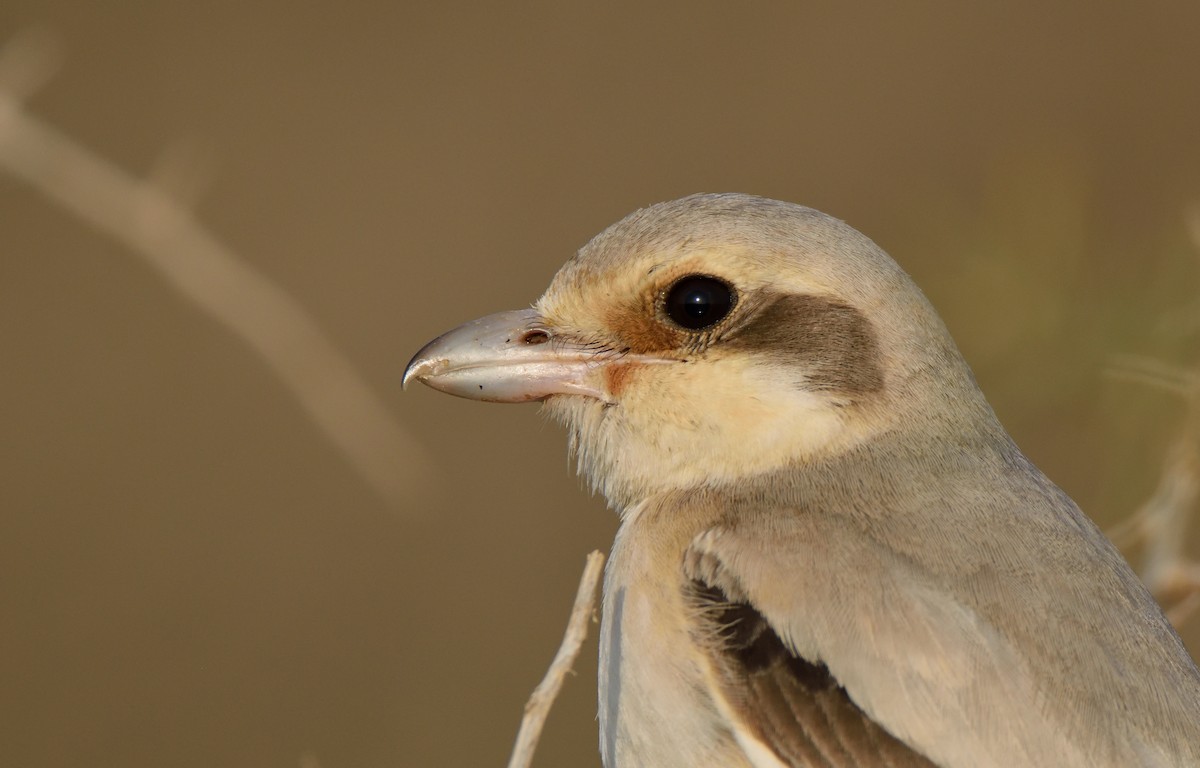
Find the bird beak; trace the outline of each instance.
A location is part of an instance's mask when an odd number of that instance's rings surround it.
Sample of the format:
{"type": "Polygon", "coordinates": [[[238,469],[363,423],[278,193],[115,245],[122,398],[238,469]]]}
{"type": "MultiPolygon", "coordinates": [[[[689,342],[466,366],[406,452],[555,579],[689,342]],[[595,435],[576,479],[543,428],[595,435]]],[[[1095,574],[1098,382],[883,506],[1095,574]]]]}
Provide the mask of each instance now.
{"type": "Polygon", "coordinates": [[[609,402],[609,396],[596,386],[602,379],[596,372],[607,360],[594,352],[555,336],[536,311],[531,309],[496,313],[467,323],[446,333],[429,343],[414,356],[406,368],[403,379],[404,387],[414,378],[435,389],[464,398],[493,402],[519,402],[538,401],[557,394],[583,395],[609,402]]]}

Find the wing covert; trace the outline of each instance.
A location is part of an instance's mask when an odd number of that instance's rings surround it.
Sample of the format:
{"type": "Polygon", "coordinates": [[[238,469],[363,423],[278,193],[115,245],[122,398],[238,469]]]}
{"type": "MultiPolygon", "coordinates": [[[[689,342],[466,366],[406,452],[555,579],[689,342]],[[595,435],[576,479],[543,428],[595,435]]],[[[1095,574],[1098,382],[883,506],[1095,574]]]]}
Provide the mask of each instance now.
{"type": "Polygon", "coordinates": [[[687,596],[693,636],[710,662],[719,697],[738,728],[745,729],[738,740],[748,737],[765,745],[783,765],[793,768],[850,768],[872,764],[892,768],[932,768],[934,764],[886,731],[857,706],[823,663],[811,661],[788,649],[777,632],[744,593],[740,583],[713,555],[691,550],[686,560],[687,596]]]}

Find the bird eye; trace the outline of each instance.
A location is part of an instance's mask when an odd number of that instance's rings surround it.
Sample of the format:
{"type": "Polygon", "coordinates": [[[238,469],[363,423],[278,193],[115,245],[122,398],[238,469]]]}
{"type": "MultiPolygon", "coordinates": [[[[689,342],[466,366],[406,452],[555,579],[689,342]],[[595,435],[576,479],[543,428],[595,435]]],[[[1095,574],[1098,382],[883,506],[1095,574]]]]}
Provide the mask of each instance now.
{"type": "Polygon", "coordinates": [[[690,330],[699,330],[712,326],[724,318],[732,308],[734,301],[733,290],[729,285],[717,279],[702,275],[692,275],[680,279],[669,288],[666,294],[664,309],[669,318],[681,327],[690,330]]]}

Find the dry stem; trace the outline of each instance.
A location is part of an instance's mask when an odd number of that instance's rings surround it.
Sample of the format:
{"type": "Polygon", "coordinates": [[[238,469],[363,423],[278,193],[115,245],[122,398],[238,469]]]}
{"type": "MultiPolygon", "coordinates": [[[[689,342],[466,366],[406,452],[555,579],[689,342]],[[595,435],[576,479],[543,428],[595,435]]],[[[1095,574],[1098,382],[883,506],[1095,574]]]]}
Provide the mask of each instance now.
{"type": "Polygon", "coordinates": [[[577,657],[587,633],[588,622],[592,618],[596,592],[602,572],[605,557],[600,551],[593,551],[588,557],[579,586],[563,640],[541,683],[537,686],[527,703],[508,768],[528,768],[531,764],[534,753],[550,709],[577,657]]]}

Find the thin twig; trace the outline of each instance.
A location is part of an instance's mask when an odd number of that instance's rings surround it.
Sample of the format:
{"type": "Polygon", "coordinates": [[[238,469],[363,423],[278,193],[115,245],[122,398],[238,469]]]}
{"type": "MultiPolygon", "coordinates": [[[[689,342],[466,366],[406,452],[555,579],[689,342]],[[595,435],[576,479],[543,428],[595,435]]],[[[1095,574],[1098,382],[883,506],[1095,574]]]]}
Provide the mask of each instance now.
{"type": "Polygon", "coordinates": [[[588,623],[592,617],[596,591],[601,577],[604,555],[597,550],[588,556],[563,640],[543,679],[536,688],[527,703],[508,768],[528,768],[531,764],[534,753],[551,707],[575,661],[587,634],[588,623]]]}
{"type": "MultiPolygon", "coordinates": [[[[1120,548],[1140,546],[1142,551],[1141,578],[1166,610],[1166,615],[1178,628],[1200,609],[1200,563],[1188,558],[1185,551],[1186,531],[1200,501],[1200,370],[1183,368],[1144,356],[1124,356],[1115,359],[1105,373],[1111,377],[1145,385],[1181,397],[1187,408],[1181,429],[1165,459],[1156,490],[1135,513],[1112,530],[1109,535],[1120,548]]],[[[1200,203],[1194,203],[1185,210],[1184,218],[1188,233],[1200,256],[1200,203]]]]}
{"type": "Polygon", "coordinates": [[[1141,575],[1153,593],[1162,594],[1175,582],[1187,562],[1185,552],[1186,530],[1200,497],[1200,458],[1197,454],[1195,443],[1186,436],[1177,442],[1165,463],[1158,487],[1145,505],[1148,512],[1143,525],[1144,557],[1141,575]]]}
{"type": "Polygon", "coordinates": [[[1167,610],[1168,616],[1178,629],[1200,606],[1200,598],[1195,596],[1200,590],[1200,566],[1185,555],[1186,529],[1194,517],[1200,492],[1200,435],[1195,434],[1197,400],[1189,401],[1189,414],[1183,431],[1173,444],[1163,465],[1158,485],[1153,493],[1131,517],[1109,531],[1110,539],[1119,547],[1126,550],[1140,545],[1142,555],[1139,573],[1147,587],[1167,610]]]}
{"type": "Polygon", "coordinates": [[[1113,358],[1112,363],[1104,369],[1104,374],[1112,378],[1138,383],[1187,398],[1198,387],[1198,379],[1196,375],[1184,369],[1142,356],[1122,355],[1113,358]]]}
{"type": "MultiPolygon", "coordinates": [[[[24,35],[0,51],[0,169],[18,177],[69,212],[127,246],[191,302],[250,346],[280,378],[308,415],[341,452],[355,471],[387,501],[396,506],[424,483],[426,472],[422,451],[397,424],[383,403],[300,304],[277,284],[244,261],[200,225],[190,211],[158,185],[131,176],[24,109],[23,102],[46,77],[56,58],[41,35],[24,35]]],[[[178,168],[166,175],[179,178],[178,168]]]]}

